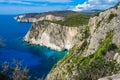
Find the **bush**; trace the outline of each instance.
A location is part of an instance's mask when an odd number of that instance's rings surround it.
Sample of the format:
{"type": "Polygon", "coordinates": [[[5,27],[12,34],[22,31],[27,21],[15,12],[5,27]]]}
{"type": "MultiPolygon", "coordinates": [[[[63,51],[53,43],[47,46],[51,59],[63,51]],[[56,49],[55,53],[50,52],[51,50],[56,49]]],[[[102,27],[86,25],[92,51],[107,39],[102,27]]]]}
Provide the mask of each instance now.
{"type": "Polygon", "coordinates": [[[94,16],[99,16],[100,12],[96,12],[94,16]]]}
{"type": "MultiPolygon", "coordinates": [[[[2,66],[3,70],[4,71],[1,71],[3,75],[5,75],[7,78],[3,79],[6,80],[8,77],[8,79],[12,80],[10,79],[15,80],[29,80],[30,78],[30,76],[28,74],[28,69],[26,68],[22,68],[22,64],[19,62],[14,62],[11,67],[10,64],[8,62],[4,62],[2,66]],[[16,67],[13,67],[14,66],[16,67]]],[[[5,76],[3,76],[3,77],[4,77],[5,76]]],[[[1,80],[1,79],[0,78],[0,80],[1,80]]]]}

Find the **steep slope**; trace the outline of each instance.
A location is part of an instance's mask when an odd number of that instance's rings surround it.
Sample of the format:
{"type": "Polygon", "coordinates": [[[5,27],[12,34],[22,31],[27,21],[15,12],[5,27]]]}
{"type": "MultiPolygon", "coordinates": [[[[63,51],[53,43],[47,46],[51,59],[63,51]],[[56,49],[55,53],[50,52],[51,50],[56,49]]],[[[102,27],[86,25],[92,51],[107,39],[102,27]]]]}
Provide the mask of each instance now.
{"type": "MultiPolygon", "coordinates": [[[[90,36],[84,37],[78,44],[74,45],[74,47],[70,49],[67,55],[55,65],[49,73],[46,78],[46,80],[96,80],[102,77],[108,76],[119,72],[120,70],[120,31],[120,3],[114,7],[102,12],[97,16],[93,17],[89,20],[89,25],[88,23],[89,28],[90,36]]],[[[107,79],[103,79],[101,80],[105,80],[107,79]]],[[[85,32],[84,34],[86,34],[85,32]]],[[[109,80],[111,80],[110,78],[109,80]]],[[[112,80],[114,80],[113,78],[112,80]]],[[[120,78],[118,79],[119,80],[120,78]]]]}

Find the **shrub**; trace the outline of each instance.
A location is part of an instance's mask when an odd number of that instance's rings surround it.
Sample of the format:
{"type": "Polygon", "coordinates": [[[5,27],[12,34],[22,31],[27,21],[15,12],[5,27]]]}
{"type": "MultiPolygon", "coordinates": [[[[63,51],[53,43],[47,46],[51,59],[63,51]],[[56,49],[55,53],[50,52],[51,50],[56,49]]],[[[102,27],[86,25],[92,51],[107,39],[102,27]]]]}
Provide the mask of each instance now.
{"type": "MultiPolygon", "coordinates": [[[[22,68],[22,66],[21,62],[14,62],[11,67],[10,64],[8,62],[4,62],[2,66],[3,70],[2,72],[1,70],[2,74],[4,74],[8,79],[12,80],[10,79],[15,80],[29,80],[30,78],[30,76],[28,74],[28,69],[26,68],[22,68]],[[16,67],[13,67],[14,66],[16,67]]],[[[5,80],[6,80],[6,79],[5,78],[5,80]]]]}
{"type": "Polygon", "coordinates": [[[94,16],[99,16],[100,12],[96,12],[94,16]]]}

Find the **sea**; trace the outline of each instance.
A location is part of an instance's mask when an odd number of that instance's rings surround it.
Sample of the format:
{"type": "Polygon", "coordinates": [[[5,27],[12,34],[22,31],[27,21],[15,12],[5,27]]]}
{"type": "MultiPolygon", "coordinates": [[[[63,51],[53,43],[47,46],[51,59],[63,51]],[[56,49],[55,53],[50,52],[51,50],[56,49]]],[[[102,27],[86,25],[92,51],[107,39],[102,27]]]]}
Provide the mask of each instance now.
{"type": "Polygon", "coordinates": [[[28,74],[32,77],[31,78],[30,80],[37,80],[39,78],[45,78],[46,76],[54,65],[62,58],[66,55],[67,51],[57,52],[59,51],[52,50],[46,47],[37,45],[30,45],[26,42],[23,41],[23,39],[26,34],[30,28],[32,24],[33,23],[28,23],[18,22],[13,18],[17,15],[0,15],[0,41],[2,42],[2,46],[0,46],[0,67],[2,67],[2,65],[4,62],[8,62],[9,64],[13,64],[14,61],[17,61],[22,63],[22,67],[28,68],[29,70],[28,74]]]}

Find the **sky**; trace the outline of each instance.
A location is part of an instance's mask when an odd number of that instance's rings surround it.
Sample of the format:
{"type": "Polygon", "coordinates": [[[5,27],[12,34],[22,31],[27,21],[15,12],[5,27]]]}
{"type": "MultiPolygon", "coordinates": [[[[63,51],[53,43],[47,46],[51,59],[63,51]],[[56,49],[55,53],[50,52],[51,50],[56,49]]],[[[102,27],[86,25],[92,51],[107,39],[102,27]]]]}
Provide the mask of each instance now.
{"type": "Polygon", "coordinates": [[[119,2],[120,0],[0,0],[0,14],[15,14],[30,13],[38,13],[51,11],[66,10],[81,11],[91,10],[96,9],[103,10],[113,6],[119,2]]]}

